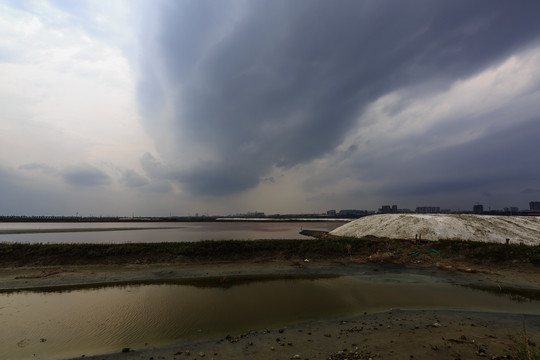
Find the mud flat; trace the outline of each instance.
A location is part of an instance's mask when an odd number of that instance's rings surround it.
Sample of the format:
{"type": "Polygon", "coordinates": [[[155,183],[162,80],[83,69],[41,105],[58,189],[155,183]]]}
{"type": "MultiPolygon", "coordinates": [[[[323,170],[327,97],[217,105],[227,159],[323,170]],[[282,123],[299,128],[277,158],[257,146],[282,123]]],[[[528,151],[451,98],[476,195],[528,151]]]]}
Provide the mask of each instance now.
{"type": "Polygon", "coordinates": [[[482,357],[493,359],[505,359],[515,355],[523,344],[540,343],[540,277],[535,268],[487,268],[480,266],[464,271],[450,271],[432,266],[367,263],[361,264],[344,259],[301,262],[288,260],[159,264],[95,265],[52,267],[13,267],[0,269],[0,280],[4,291],[41,288],[61,290],[67,288],[91,287],[106,284],[142,284],[146,282],[219,278],[224,280],[245,277],[304,275],[314,274],[387,276],[393,274],[425,275],[451,284],[474,287],[489,291],[499,291],[502,296],[513,296],[520,301],[538,303],[538,313],[515,314],[439,309],[413,309],[409,310],[389,309],[385,311],[307,322],[268,329],[248,328],[238,333],[227,333],[214,337],[180,342],[170,345],[158,346],[151,343],[139,348],[121,348],[110,354],[81,353],[79,358],[104,359],[232,359],[246,358],[255,359],[475,359],[482,357]]]}
{"type": "Polygon", "coordinates": [[[519,347],[537,340],[540,333],[540,316],[512,314],[480,313],[456,311],[412,310],[390,310],[385,312],[359,315],[354,317],[327,320],[273,329],[248,330],[239,334],[227,334],[223,337],[156,348],[133,349],[124,349],[119,353],[88,357],[92,359],[241,359],[420,359],[510,359],[523,348],[519,347]]]}
{"type": "Polygon", "coordinates": [[[106,284],[143,284],[147,282],[219,278],[224,279],[255,276],[320,275],[382,275],[407,273],[432,277],[448,283],[499,293],[533,305],[538,304],[538,311],[511,314],[453,309],[388,309],[380,312],[354,315],[282,326],[269,329],[248,328],[238,333],[178,342],[166,346],[150,344],[139,348],[120,348],[112,354],[80,353],[81,357],[97,359],[233,359],[245,358],[258,359],[474,359],[482,358],[499,359],[519,358],[516,354],[523,350],[538,351],[540,340],[540,272],[537,263],[539,248],[515,244],[489,244],[455,241],[425,242],[383,238],[346,238],[320,233],[319,239],[300,241],[207,242],[188,244],[68,245],[44,245],[0,244],[0,290],[4,293],[34,289],[58,289],[100,286],[106,284]]]}

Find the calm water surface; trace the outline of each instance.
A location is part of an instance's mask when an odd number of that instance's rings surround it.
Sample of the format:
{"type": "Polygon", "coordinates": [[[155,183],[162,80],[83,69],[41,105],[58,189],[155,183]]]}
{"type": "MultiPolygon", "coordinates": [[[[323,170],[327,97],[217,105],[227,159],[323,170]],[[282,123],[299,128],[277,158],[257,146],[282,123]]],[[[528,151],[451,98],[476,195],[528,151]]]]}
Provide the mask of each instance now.
{"type": "Polygon", "coordinates": [[[138,348],[167,344],[195,338],[214,336],[220,337],[255,329],[263,329],[312,320],[399,308],[406,309],[450,308],[540,314],[540,307],[537,301],[516,302],[507,296],[500,296],[481,291],[453,286],[427,276],[411,275],[394,275],[373,277],[356,276],[310,279],[255,281],[227,287],[209,284],[202,286],[168,284],[120,286],[58,292],[16,292],[0,294],[0,359],[32,358],[33,354],[39,359],[53,359],[120,351],[123,347],[138,348]]]}
{"type": "Polygon", "coordinates": [[[0,242],[39,243],[120,243],[143,242],[180,242],[210,240],[232,240],[283,239],[305,239],[309,238],[298,233],[304,229],[330,231],[347,222],[341,221],[311,221],[295,222],[251,221],[244,222],[236,221],[226,222],[218,221],[214,222],[156,222],[128,223],[124,222],[114,223],[0,223],[0,230],[58,230],[75,229],[79,232],[60,232],[13,234],[0,234],[0,242]],[[94,231],[80,231],[85,229],[90,229],[94,231]],[[100,229],[105,231],[95,231],[96,229],[100,229]]]}

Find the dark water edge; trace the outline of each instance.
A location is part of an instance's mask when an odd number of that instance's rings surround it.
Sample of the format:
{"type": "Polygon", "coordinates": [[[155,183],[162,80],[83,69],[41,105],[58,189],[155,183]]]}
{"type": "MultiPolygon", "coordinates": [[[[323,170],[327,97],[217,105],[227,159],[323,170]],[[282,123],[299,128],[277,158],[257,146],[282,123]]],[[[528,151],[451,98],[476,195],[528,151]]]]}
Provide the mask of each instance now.
{"type": "Polygon", "coordinates": [[[0,289],[0,294],[29,293],[40,293],[44,294],[51,293],[68,293],[73,291],[86,290],[97,290],[111,288],[124,288],[132,286],[155,285],[173,285],[192,286],[196,288],[212,288],[229,289],[233,287],[238,286],[275,281],[291,281],[308,280],[331,279],[342,276],[337,274],[246,274],[244,275],[232,275],[184,278],[162,279],[147,279],[124,281],[117,281],[99,282],[80,284],[56,286],[49,286],[27,287],[19,289],[0,289]]]}

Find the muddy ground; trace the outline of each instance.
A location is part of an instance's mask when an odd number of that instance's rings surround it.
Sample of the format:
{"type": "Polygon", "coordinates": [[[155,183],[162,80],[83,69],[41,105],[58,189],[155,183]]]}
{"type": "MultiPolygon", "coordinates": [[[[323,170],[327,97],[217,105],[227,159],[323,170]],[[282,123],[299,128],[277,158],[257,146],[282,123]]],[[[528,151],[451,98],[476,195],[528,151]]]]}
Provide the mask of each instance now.
{"type": "MultiPolygon", "coordinates": [[[[5,247],[0,262],[0,291],[6,293],[27,289],[95,286],[101,284],[121,284],[184,279],[220,279],[227,281],[250,276],[309,274],[332,274],[337,275],[407,273],[433,276],[449,283],[481,288],[538,303],[540,312],[540,270],[535,261],[537,249],[507,248],[511,256],[505,254],[505,248],[482,248],[471,245],[420,243],[367,239],[363,242],[329,239],[321,237],[313,242],[315,250],[306,243],[291,242],[260,244],[246,252],[242,243],[225,244],[216,242],[189,249],[191,254],[145,253],[144,246],[130,252],[125,248],[83,259],[58,257],[46,248],[12,248],[12,258],[5,254],[11,250],[5,247]]],[[[85,358],[102,359],[318,359],[500,359],[519,358],[520,351],[537,351],[540,340],[540,315],[534,315],[438,310],[390,310],[379,313],[358,314],[347,318],[329,319],[272,329],[247,329],[239,334],[224,334],[220,337],[174,344],[155,348],[150,345],[140,349],[122,349],[110,354],[82,354],[85,358]]],[[[64,251],[74,251],[81,256],[79,248],[64,251]]]]}

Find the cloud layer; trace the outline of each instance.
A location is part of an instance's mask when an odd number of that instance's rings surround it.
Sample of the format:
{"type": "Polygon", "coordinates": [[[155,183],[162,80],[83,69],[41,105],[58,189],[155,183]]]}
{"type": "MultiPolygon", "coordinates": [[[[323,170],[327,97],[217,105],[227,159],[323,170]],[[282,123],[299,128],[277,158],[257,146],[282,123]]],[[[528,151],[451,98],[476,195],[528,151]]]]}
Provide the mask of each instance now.
{"type": "Polygon", "coordinates": [[[30,2],[6,1],[0,3],[0,77],[0,173],[5,195],[0,202],[0,213],[66,213],[180,215],[211,212],[224,214],[257,210],[268,212],[319,212],[334,208],[378,209],[384,202],[412,208],[425,204],[464,210],[481,201],[487,207],[521,206],[540,197],[540,168],[536,164],[540,114],[540,2],[516,2],[497,0],[390,1],[256,0],[181,0],[81,2],[43,1],[30,2]]]}
{"type": "MultiPolygon", "coordinates": [[[[376,119],[365,116],[367,109],[387,94],[402,91],[408,95],[393,103],[384,113],[401,115],[411,102],[418,102],[434,93],[445,92],[455,83],[497,65],[538,41],[540,25],[535,16],[540,8],[538,4],[528,3],[517,6],[506,2],[424,1],[406,2],[343,2],[338,5],[325,1],[260,1],[221,3],[220,7],[205,1],[166,2],[158,15],[148,19],[153,44],[143,43],[143,48],[151,47],[153,51],[144,52],[139,87],[139,98],[145,114],[148,128],[153,128],[155,138],[163,139],[162,155],[180,171],[177,179],[187,191],[197,195],[221,195],[241,192],[257,186],[275,168],[286,170],[328,155],[341,145],[350,132],[369,128],[376,119]]],[[[414,119],[419,122],[439,121],[428,131],[423,130],[395,139],[394,147],[406,140],[423,142],[435,148],[437,153],[452,159],[462,156],[467,152],[438,149],[437,136],[444,143],[454,127],[473,128],[459,123],[467,120],[460,117],[461,109],[452,109],[447,119],[414,119]]],[[[412,160],[407,175],[438,171],[441,158],[433,154],[421,162],[412,160]]],[[[375,144],[406,125],[406,119],[395,119],[395,125],[379,138],[369,139],[375,144]]],[[[449,172],[475,168],[477,164],[456,160],[449,172]]],[[[430,187],[444,186],[438,179],[424,178],[424,182],[437,182],[430,187]]],[[[490,166],[490,154],[484,154],[480,162],[490,166]]],[[[391,191],[397,191],[403,185],[390,184],[391,191]]],[[[365,152],[357,151],[355,156],[365,158],[365,152]]],[[[416,153],[414,149],[404,149],[409,154],[416,153]]],[[[470,95],[481,97],[479,92],[470,95]]]]}

